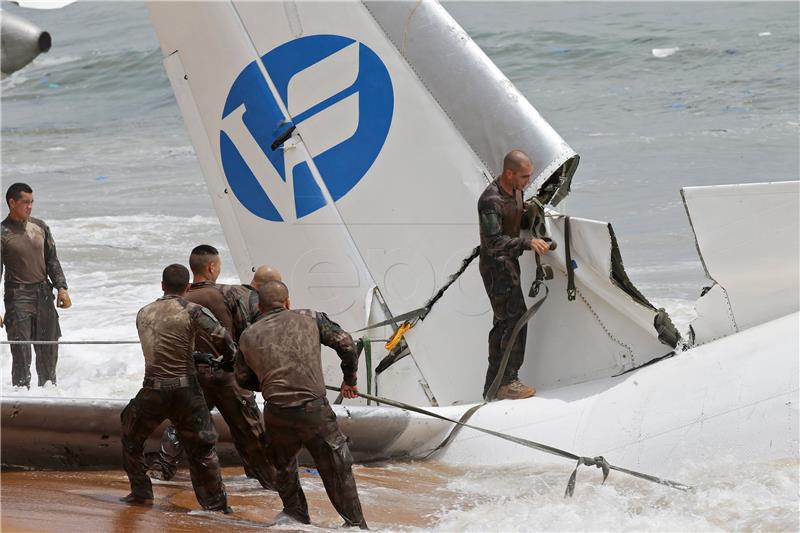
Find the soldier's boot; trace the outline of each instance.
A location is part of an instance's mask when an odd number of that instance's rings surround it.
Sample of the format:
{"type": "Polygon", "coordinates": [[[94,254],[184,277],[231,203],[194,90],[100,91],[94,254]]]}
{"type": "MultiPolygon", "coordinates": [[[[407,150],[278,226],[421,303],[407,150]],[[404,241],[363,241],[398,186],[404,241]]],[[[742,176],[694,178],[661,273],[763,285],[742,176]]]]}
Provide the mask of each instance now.
{"type": "Polygon", "coordinates": [[[152,505],[154,501],[153,498],[145,498],[137,496],[133,493],[129,493],[127,496],[120,498],[120,502],[125,503],[131,504],[146,505],[152,505]]]}
{"type": "Polygon", "coordinates": [[[295,478],[296,486],[292,487],[291,485],[281,484],[281,480],[279,477],[278,484],[278,491],[283,504],[283,508],[281,513],[292,518],[292,519],[304,524],[310,524],[310,517],[308,511],[308,504],[299,482],[299,478],[295,478]]]}
{"type": "Polygon", "coordinates": [[[358,527],[363,530],[369,530],[369,528],[365,520],[363,520],[359,523],[350,523],[349,521],[345,521],[342,525],[341,527],[343,528],[350,527],[358,527]]]}
{"type": "Polygon", "coordinates": [[[536,392],[535,388],[526,385],[517,379],[516,379],[508,383],[500,386],[497,391],[496,396],[497,400],[514,400],[528,398],[534,396],[536,392]]]}
{"type": "Polygon", "coordinates": [[[168,481],[172,479],[177,472],[177,462],[171,463],[162,459],[159,452],[148,452],[145,456],[145,460],[148,466],[147,474],[150,478],[168,481]]]}
{"type": "Polygon", "coordinates": [[[145,459],[148,466],[147,474],[152,478],[167,481],[173,478],[177,472],[181,454],[183,453],[183,447],[181,443],[176,429],[174,425],[169,425],[162,435],[159,452],[150,452],[145,455],[145,459]]]}
{"type": "Polygon", "coordinates": [[[304,524],[311,524],[307,511],[306,514],[299,510],[290,510],[285,508],[275,516],[273,520],[273,525],[283,525],[292,522],[296,522],[304,524]]]}

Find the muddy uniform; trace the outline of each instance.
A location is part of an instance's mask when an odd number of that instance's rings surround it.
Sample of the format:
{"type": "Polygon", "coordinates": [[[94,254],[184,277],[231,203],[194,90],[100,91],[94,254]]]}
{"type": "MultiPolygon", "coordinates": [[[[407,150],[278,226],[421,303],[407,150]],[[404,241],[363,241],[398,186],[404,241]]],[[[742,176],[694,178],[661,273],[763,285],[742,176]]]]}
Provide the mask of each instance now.
{"type": "MultiPolygon", "coordinates": [[[[67,289],[65,277],[56,253],[55,243],[47,225],[41,220],[31,217],[24,223],[17,222],[8,217],[1,224],[1,249],[0,276],[5,268],[5,322],[9,340],[39,340],[56,341],[61,335],[57,314],[54,302],[53,288],[67,289]]],[[[58,345],[34,345],[36,354],[36,368],[40,387],[48,380],[55,384],[58,345]]],[[[30,386],[31,345],[12,345],[12,385],[17,386],[30,386]]]]}
{"type": "Polygon", "coordinates": [[[197,378],[192,354],[197,331],[204,332],[227,361],[236,349],[232,338],[208,310],[177,296],[165,296],[142,308],[137,315],[137,327],[145,359],[145,376],[142,389],[123,411],[121,417],[124,468],[129,477],[133,495],[140,499],[153,499],[153,493],[143,454],[144,443],[150,434],[167,418],[172,422],[187,452],[192,482],[197,499],[203,508],[211,510],[223,510],[227,508],[227,497],[221,478],[216,448],[217,433],[197,378]]]}
{"type": "MultiPolygon", "coordinates": [[[[493,326],[489,335],[489,361],[484,388],[484,396],[496,377],[502,358],[502,353],[510,337],[513,327],[526,310],[524,298],[520,283],[520,267],[518,259],[523,252],[531,249],[530,238],[520,238],[520,227],[529,221],[523,201],[522,191],[515,190],[513,196],[506,193],[495,179],[485,190],[479,198],[478,206],[480,229],[480,250],[479,269],[494,313],[493,326]]],[[[527,329],[526,325],[520,331],[514,343],[501,384],[506,384],[518,378],[518,371],[523,363],[527,329]]]]}
{"type": "Polygon", "coordinates": [[[292,311],[279,308],[268,312],[241,336],[239,353],[236,358],[236,377],[240,384],[252,390],[260,390],[267,403],[264,418],[269,438],[268,455],[277,469],[277,488],[287,514],[304,523],[309,523],[308,506],[298,478],[297,454],[304,445],[312,456],[331,502],[348,524],[366,527],[351,467],[352,459],[345,436],[339,430],[335,415],[327,401],[322,369],[320,342],[335,349],[340,358],[345,383],[356,385],[357,355],[353,339],[324,314],[306,310],[292,311]]]}
{"type": "Polygon", "coordinates": [[[254,323],[257,320],[263,315],[259,307],[259,297],[257,289],[248,284],[241,284],[243,285],[233,286],[237,291],[242,302],[245,303],[248,311],[250,324],[254,323]]]}
{"type": "MultiPolygon", "coordinates": [[[[265,432],[260,413],[253,392],[243,389],[237,384],[232,371],[221,368],[214,368],[206,364],[197,363],[197,376],[210,410],[216,407],[229,427],[234,444],[241,458],[248,476],[256,478],[264,488],[272,489],[275,473],[267,458],[265,450],[265,432]]],[[[246,306],[242,301],[237,287],[206,281],[192,284],[184,298],[208,308],[226,329],[232,332],[236,340],[249,324],[249,313],[246,306]]],[[[174,430],[168,428],[163,435],[159,457],[150,458],[156,468],[162,470],[167,478],[174,475],[181,453],[181,443],[174,430]]],[[[216,357],[220,355],[205,332],[199,331],[195,341],[195,350],[216,357]]]]}

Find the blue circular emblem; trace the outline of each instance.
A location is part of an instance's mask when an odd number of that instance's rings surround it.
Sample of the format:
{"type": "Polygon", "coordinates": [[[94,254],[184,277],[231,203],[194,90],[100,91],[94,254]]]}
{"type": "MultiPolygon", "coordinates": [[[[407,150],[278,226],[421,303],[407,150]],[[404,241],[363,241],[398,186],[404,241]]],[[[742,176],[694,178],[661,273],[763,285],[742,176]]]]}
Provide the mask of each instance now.
{"type": "Polygon", "coordinates": [[[378,156],[386,139],[393,116],[394,94],[389,72],[379,57],[369,47],[350,38],[334,35],[305,36],[282,44],[260,58],[285,109],[292,109],[294,117],[285,117],[262,72],[261,66],[255,61],[246,66],[233,83],[224,106],[220,136],[220,148],[223,170],[231,189],[241,204],[256,216],[273,221],[300,219],[323,207],[326,201],[306,161],[287,168],[282,144],[289,138],[294,127],[319,114],[318,121],[337,114],[320,115],[330,108],[357,100],[357,116],[353,119],[357,126],[352,134],[344,138],[327,139],[330,148],[313,155],[313,161],[331,198],[335,201],[347,194],[365,175],[378,156]],[[349,47],[357,47],[346,57],[358,62],[351,68],[356,73],[354,82],[345,88],[331,89],[332,94],[324,94],[324,83],[311,87],[302,87],[302,76],[294,77],[313,67],[317,73],[315,81],[327,67],[326,61],[330,61],[330,68],[340,68],[342,64],[331,57],[349,47]],[[310,90],[317,98],[322,90],[322,99],[306,109],[293,109],[293,101],[303,102],[310,90]]]}

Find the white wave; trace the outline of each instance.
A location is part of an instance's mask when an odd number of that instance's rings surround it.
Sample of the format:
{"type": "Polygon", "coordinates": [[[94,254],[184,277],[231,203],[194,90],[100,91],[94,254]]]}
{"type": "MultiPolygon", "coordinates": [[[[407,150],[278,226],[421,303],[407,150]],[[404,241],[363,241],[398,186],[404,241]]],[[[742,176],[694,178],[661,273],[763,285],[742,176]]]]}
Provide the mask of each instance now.
{"type": "MultiPolygon", "coordinates": [[[[187,245],[195,239],[208,240],[205,236],[218,234],[221,239],[218,219],[214,217],[206,217],[198,215],[184,217],[143,213],[138,215],[83,217],[61,220],[56,219],[47,221],[58,240],[59,247],[69,247],[77,249],[87,249],[95,253],[98,248],[136,251],[163,257],[164,253],[170,250],[180,250],[182,255],[188,252],[195,244],[187,245]]],[[[222,250],[227,249],[219,239],[214,239],[213,245],[222,250]]]]}
{"type": "Polygon", "coordinates": [[[41,9],[45,10],[54,9],[59,9],[73,3],[76,0],[16,0],[16,2],[20,7],[32,9],[41,9]]]}
{"type": "Polygon", "coordinates": [[[40,67],[50,67],[78,61],[84,59],[80,56],[67,55],[65,56],[39,55],[32,65],[40,67]]]}
{"type": "Polygon", "coordinates": [[[2,90],[7,91],[12,89],[28,81],[29,79],[26,75],[18,71],[8,76],[4,76],[2,80],[2,90]]]}
{"type": "Polygon", "coordinates": [[[661,48],[652,49],[652,55],[657,58],[665,58],[673,55],[681,49],[678,46],[673,48],[665,48],[661,49],[661,48]]]}
{"type": "Polygon", "coordinates": [[[686,493],[612,472],[605,485],[600,485],[600,473],[586,468],[579,470],[574,498],[564,499],[564,490],[572,465],[566,463],[563,469],[550,467],[545,470],[531,468],[473,471],[450,482],[447,488],[460,495],[455,502],[443,509],[435,529],[442,531],[650,531],[658,530],[681,531],[759,530],[798,531],[798,459],[794,458],[776,462],[743,464],[728,458],[718,458],[709,463],[689,466],[671,476],[677,480],[695,486],[695,492],[686,493]]]}

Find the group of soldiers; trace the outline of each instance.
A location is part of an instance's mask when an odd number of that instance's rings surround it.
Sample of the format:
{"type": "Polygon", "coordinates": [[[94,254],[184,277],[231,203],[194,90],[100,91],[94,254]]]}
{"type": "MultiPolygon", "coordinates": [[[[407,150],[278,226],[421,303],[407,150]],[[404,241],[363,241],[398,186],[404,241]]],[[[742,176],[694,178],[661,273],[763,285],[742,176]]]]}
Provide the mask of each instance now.
{"type": "MultiPolygon", "coordinates": [[[[248,476],[257,479],[264,489],[277,491],[283,503],[283,514],[300,522],[310,523],[307,503],[299,481],[297,456],[302,446],[310,451],[331,501],[348,526],[366,527],[353,474],[347,438],[342,434],[326,398],[321,366],[321,343],[334,348],[341,359],[344,378],[341,389],[344,398],[355,398],[358,392],[356,384],[357,354],[354,339],[323,313],[309,310],[290,310],[288,290],[277,270],[265,264],[257,268],[249,285],[217,285],[222,263],[217,249],[209,245],[196,246],[189,256],[189,269],[179,264],[168,265],[162,273],[163,296],[139,310],[136,323],[145,361],[143,386],[121,413],[124,468],[130,480],[131,493],[122,500],[127,503],[142,504],[153,503],[152,477],[166,479],[173,477],[185,451],[196,496],[203,509],[230,512],[216,452],[217,432],[210,412],[215,406],[225,420],[248,476]],[[167,418],[171,423],[162,436],[160,451],[144,456],[144,444],[152,432],[167,418]],[[252,391],[260,391],[267,403],[263,418],[252,391]]],[[[55,306],[66,308],[72,306],[51,231],[42,220],[32,217],[33,191],[26,183],[15,183],[5,192],[9,214],[2,222],[1,275],[5,274],[5,316],[0,321],[11,341],[47,341],[34,344],[39,385],[56,384],[57,342],[61,334],[55,306]]],[[[12,385],[30,387],[31,344],[12,344],[12,385]]]]}
{"type": "MultiPolygon", "coordinates": [[[[216,283],[222,266],[218,251],[209,244],[195,247],[189,256],[189,269],[179,264],[168,265],[162,275],[163,296],[139,310],[136,324],[145,361],[144,385],[121,413],[124,468],[130,479],[131,493],[122,500],[143,505],[154,500],[150,477],[168,479],[174,476],[183,451],[186,455],[196,496],[203,509],[230,512],[216,452],[217,433],[210,412],[215,406],[228,426],[247,475],[258,480],[264,489],[277,491],[283,503],[283,513],[303,523],[309,523],[308,506],[299,482],[297,456],[302,446],[309,450],[331,501],[348,526],[366,527],[352,471],[348,440],[339,430],[335,415],[327,401],[321,363],[321,343],[334,349],[341,359],[343,398],[357,397],[357,352],[353,338],[322,312],[290,309],[289,291],[277,270],[265,264],[256,269],[250,285],[224,285],[216,283]],[[160,451],[144,455],[144,444],[152,432],[167,418],[171,423],[162,436],[160,451]],[[266,403],[262,419],[253,391],[260,391],[266,403]]],[[[531,180],[533,165],[527,155],[516,149],[505,156],[502,174],[487,187],[478,202],[481,247],[479,268],[495,316],[489,336],[489,361],[483,395],[497,378],[505,346],[514,341],[496,396],[500,400],[532,397],[536,390],[518,380],[525,348],[525,327],[512,339],[512,330],[526,309],[520,282],[519,258],[527,249],[543,256],[550,246],[544,239],[519,237],[521,228],[531,225],[532,206],[523,201],[522,192],[531,180]]],[[[9,340],[57,341],[61,334],[54,302],[64,309],[72,305],[49,227],[31,215],[33,192],[27,184],[15,183],[5,193],[10,215],[2,222],[2,265],[5,269],[5,323],[9,340]]],[[[56,383],[57,344],[36,344],[38,384],[56,383]]],[[[13,345],[12,384],[30,387],[31,345],[13,345]]]]}
{"type": "Polygon", "coordinates": [[[123,463],[130,480],[131,493],[122,501],[147,505],[154,500],[150,476],[165,478],[173,476],[182,450],[186,452],[196,497],[204,509],[230,513],[216,450],[217,433],[209,409],[217,408],[228,426],[248,476],[256,478],[265,489],[277,491],[283,503],[282,513],[302,523],[310,523],[307,503],[299,481],[297,455],[304,445],[310,452],[331,501],[348,526],[367,527],[359,501],[346,437],[339,430],[336,418],[326,398],[321,365],[321,343],[334,348],[342,361],[342,396],[356,398],[357,352],[353,338],[323,313],[309,310],[290,310],[289,293],[277,270],[265,265],[258,268],[250,285],[222,285],[216,283],[222,265],[218,251],[208,244],[194,247],[188,260],[193,279],[184,265],[171,264],[162,273],[163,296],[139,310],[136,323],[145,359],[145,375],[142,388],[121,413],[123,463]],[[146,439],[166,418],[174,425],[165,430],[160,451],[148,460],[143,453],[146,439]],[[263,421],[252,391],[260,391],[266,403],[263,421]]]}

